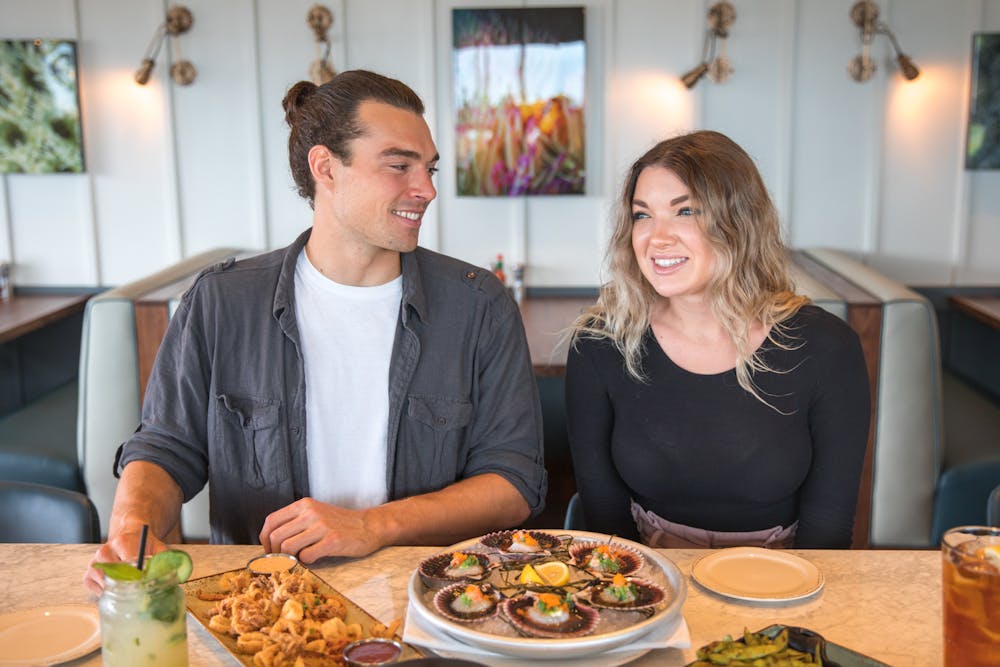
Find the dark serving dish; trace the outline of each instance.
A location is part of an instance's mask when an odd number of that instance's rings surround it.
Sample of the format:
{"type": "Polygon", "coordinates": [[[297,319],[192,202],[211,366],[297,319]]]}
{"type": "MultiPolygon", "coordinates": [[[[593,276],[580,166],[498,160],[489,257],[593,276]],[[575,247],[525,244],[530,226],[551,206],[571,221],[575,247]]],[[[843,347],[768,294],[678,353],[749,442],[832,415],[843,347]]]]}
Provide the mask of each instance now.
{"type": "MultiPolygon", "coordinates": [[[[875,659],[829,641],[816,632],[805,628],[776,624],[758,630],[756,634],[762,634],[771,639],[775,639],[787,626],[788,632],[788,645],[795,650],[821,655],[823,667],[891,667],[887,664],[875,659]]],[[[742,638],[734,639],[742,643],[742,638]]],[[[687,666],[695,664],[697,660],[687,666]]]]}

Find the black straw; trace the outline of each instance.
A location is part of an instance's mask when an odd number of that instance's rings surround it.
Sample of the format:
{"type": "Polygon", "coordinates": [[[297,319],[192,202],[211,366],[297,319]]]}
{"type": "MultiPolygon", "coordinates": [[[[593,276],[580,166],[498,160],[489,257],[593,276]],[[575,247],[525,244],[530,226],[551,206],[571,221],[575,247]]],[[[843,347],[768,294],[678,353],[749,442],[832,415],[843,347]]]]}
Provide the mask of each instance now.
{"type": "Polygon", "coordinates": [[[149,527],[148,524],[144,524],[141,532],[137,565],[137,570],[138,568],[141,572],[143,567],[144,555],[149,527]]]}

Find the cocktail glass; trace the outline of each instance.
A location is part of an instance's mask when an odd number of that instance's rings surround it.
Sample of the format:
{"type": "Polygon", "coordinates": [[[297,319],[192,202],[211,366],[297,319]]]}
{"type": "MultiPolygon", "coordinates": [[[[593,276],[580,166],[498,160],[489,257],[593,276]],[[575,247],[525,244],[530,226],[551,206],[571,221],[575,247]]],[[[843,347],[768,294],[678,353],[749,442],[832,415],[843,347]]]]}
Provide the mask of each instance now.
{"type": "Polygon", "coordinates": [[[944,663],[947,667],[977,667],[996,666],[1000,649],[1000,527],[965,526],[949,529],[942,538],[943,613],[944,663]]]}
{"type": "Polygon", "coordinates": [[[177,582],[176,573],[171,572],[157,579],[125,581],[106,577],[104,591],[99,602],[101,621],[103,667],[136,667],[141,666],[188,667],[187,631],[184,594],[177,582]]]}

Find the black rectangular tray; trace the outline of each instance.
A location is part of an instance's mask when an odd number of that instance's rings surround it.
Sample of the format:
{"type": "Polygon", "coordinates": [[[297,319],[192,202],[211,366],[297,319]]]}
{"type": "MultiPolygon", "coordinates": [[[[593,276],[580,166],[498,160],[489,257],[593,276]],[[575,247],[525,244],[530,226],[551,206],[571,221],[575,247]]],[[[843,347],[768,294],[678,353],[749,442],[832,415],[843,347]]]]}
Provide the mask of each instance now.
{"type": "MultiPolygon", "coordinates": [[[[805,628],[775,624],[756,631],[772,639],[787,627],[789,631],[789,646],[800,651],[808,651],[814,655],[819,651],[824,667],[890,667],[888,664],[829,641],[816,632],[805,628]]],[[[687,665],[693,665],[695,661],[687,665]]]]}

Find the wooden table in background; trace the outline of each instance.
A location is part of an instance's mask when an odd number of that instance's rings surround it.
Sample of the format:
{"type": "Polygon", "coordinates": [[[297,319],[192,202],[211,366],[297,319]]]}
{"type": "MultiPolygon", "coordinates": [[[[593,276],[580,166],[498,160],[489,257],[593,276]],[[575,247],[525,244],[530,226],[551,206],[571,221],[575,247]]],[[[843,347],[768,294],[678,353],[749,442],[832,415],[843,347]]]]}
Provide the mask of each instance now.
{"type": "MultiPolygon", "coordinates": [[[[731,601],[702,590],[689,579],[692,564],[708,550],[659,550],[661,554],[675,563],[687,579],[687,595],[682,612],[690,630],[692,648],[655,649],[629,664],[635,667],[679,667],[693,660],[696,648],[725,635],[739,635],[745,627],[755,631],[775,623],[809,628],[836,643],[895,666],[934,667],[942,663],[941,558],[939,551],[839,550],[799,550],[793,552],[817,564],[825,579],[824,590],[809,599],[793,604],[750,605],[731,601]]],[[[0,613],[67,603],[94,603],[82,582],[82,574],[97,545],[44,545],[0,544],[0,613]]],[[[442,550],[434,547],[390,547],[361,559],[326,559],[309,567],[325,581],[384,623],[406,616],[408,580],[421,560],[442,550]]],[[[185,545],[194,562],[194,578],[242,567],[253,556],[262,552],[260,546],[185,545]]],[[[188,620],[190,664],[194,667],[236,664],[223,647],[190,616],[188,620]]],[[[69,664],[100,666],[99,651],[69,664]]]]}
{"type": "Polygon", "coordinates": [[[82,312],[90,295],[79,294],[77,295],[15,295],[5,301],[0,301],[0,343],[5,343],[77,313],[82,312]]]}
{"type": "Polygon", "coordinates": [[[969,295],[954,295],[949,298],[950,304],[958,310],[999,331],[1000,331],[1000,295],[985,295],[981,296],[969,295]]]}
{"type": "Polygon", "coordinates": [[[596,297],[534,297],[524,299],[520,305],[521,314],[525,329],[534,372],[537,377],[557,377],[565,374],[568,346],[566,335],[568,328],[581,313],[596,302],[596,297]]]}

